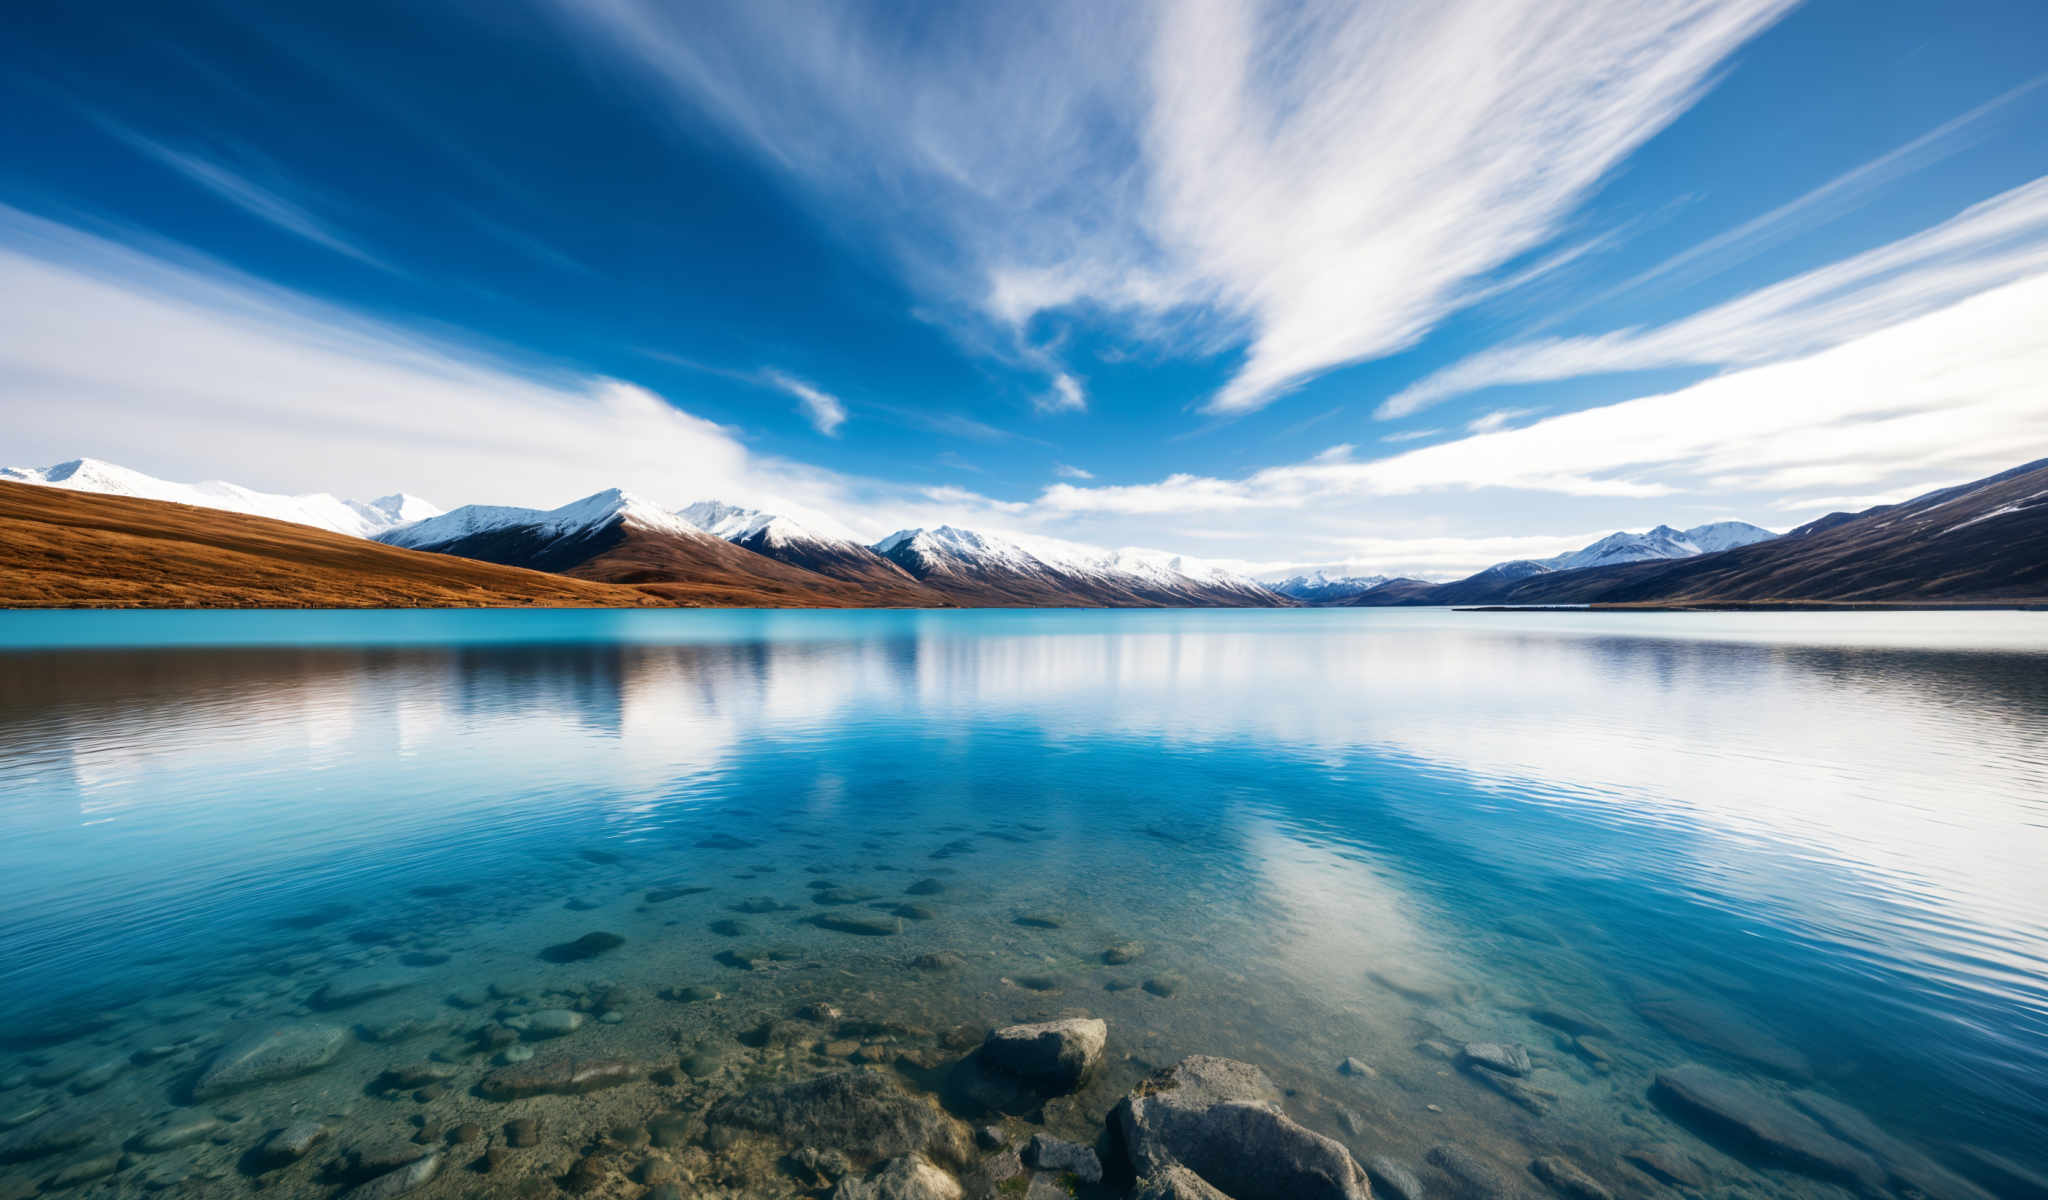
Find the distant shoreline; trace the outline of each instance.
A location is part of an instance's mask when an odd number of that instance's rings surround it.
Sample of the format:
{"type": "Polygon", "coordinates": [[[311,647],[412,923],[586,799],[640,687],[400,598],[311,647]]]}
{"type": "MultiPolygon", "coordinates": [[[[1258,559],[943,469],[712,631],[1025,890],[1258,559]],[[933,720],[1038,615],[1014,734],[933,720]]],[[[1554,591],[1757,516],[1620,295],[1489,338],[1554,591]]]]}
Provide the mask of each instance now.
{"type": "Polygon", "coordinates": [[[1527,606],[1497,605],[1454,607],[1454,612],[1586,613],[1760,612],[1965,611],[2048,611],[2048,600],[2002,602],[1835,602],[1805,601],[1673,603],[1669,604],[1608,604],[1527,606]]]}

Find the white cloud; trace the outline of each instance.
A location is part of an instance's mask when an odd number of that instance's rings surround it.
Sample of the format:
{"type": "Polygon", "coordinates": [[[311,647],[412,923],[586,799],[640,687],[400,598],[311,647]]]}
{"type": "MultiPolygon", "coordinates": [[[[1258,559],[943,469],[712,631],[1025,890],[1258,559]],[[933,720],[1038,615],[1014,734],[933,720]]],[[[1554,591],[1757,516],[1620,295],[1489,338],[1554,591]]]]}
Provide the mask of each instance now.
{"type": "Polygon", "coordinates": [[[1541,411],[1534,408],[1494,410],[1468,422],[1466,426],[1467,432],[1475,434],[1493,432],[1504,428],[1514,421],[1541,411]]]}
{"type": "Polygon", "coordinates": [[[9,458],[35,464],[91,454],[172,478],[229,478],[249,486],[282,491],[328,490],[363,497],[404,489],[448,505],[471,502],[554,505],[615,485],[675,504],[710,493],[820,517],[845,507],[849,481],[806,466],[750,453],[731,430],[694,416],[631,382],[527,366],[410,334],[188,255],[176,264],[0,206],[0,386],[8,397],[4,425],[9,458]]]}
{"type": "Polygon", "coordinates": [[[1405,416],[1457,394],[1492,386],[1670,366],[1745,364],[1781,359],[1839,343],[2048,268],[2048,177],[1980,203],[1936,227],[1784,281],[1663,326],[1582,337],[1548,339],[1490,349],[1430,375],[1384,402],[1375,414],[1385,419],[1405,416]]]}
{"type": "Polygon", "coordinates": [[[1082,468],[1061,463],[1054,466],[1054,473],[1058,476],[1063,478],[1081,480],[1091,480],[1095,477],[1093,473],[1082,468]]]}
{"type": "Polygon", "coordinates": [[[1695,491],[1725,493],[1881,484],[1902,474],[1942,471],[1964,478],[2048,454],[2048,306],[2048,273],[2004,286],[1801,359],[1738,371],[1673,392],[1561,415],[1515,429],[1484,433],[1366,462],[1311,460],[1229,480],[1178,474],[1152,484],[1086,488],[1059,483],[1044,490],[1039,504],[1054,512],[1136,514],[1326,507],[1343,499],[1497,487],[1581,497],[1660,497],[1695,491]]]}
{"type": "Polygon", "coordinates": [[[804,380],[776,370],[768,370],[762,375],[769,383],[797,398],[806,417],[819,433],[829,437],[836,437],[839,429],[847,419],[847,411],[841,401],[804,380]]]}
{"type": "MultiPolygon", "coordinates": [[[[926,13],[917,38],[904,39],[893,7],[766,1],[744,5],[664,5],[651,0],[558,0],[565,21],[642,66],[696,115],[708,111],[818,192],[819,210],[900,252],[914,283],[1011,330],[1021,365],[1064,375],[1025,331],[1039,314],[1082,305],[1123,315],[1139,335],[1245,352],[1240,371],[1206,406],[1217,413],[1248,412],[1317,371],[1400,349],[1488,286],[1483,277],[1551,240],[1594,184],[1693,103],[1731,53],[1778,18],[1792,0],[1312,0],[1282,8],[1252,0],[1161,0],[1112,6],[1065,0],[926,13]]],[[[1055,381],[1053,407],[1075,406],[1055,381]]]]}
{"type": "Polygon", "coordinates": [[[1049,413],[1076,411],[1084,411],[1087,406],[1086,396],[1080,381],[1068,372],[1060,371],[1054,375],[1051,388],[1036,399],[1033,404],[1040,412],[1049,413]]]}

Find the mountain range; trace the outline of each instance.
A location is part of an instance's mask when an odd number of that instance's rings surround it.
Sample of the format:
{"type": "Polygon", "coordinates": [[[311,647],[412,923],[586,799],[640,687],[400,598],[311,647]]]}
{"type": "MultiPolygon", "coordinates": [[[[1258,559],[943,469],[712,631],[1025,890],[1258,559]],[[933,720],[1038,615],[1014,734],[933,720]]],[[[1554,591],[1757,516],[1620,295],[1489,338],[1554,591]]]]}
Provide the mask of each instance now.
{"type": "Polygon", "coordinates": [[[2048,596],[2048,460],[1893,505],[1825,517],[1782,535],[1738,521],[1614,534],[1552,559],[1506,561],[1452,583],[1317,571],[1263,584],[1198,559],[1156,551],[1100,548],[944,526],[901,530],[869,545],[763,511],[708,499],[676,511],[613,488],[554,509],[468,505],[447,512],[406,493],[369,501],[264,493],[226,483],[176,484],[98,460],[80,459],[45,469],[0,468],[10,540],[0,550],[9,583],[0,600],[9,604],[349,603],[430,604],[644,604],[826,607],[1073,606],[1077,607],[1491,605],[1935,604],[2037,602],[2048,596]],[[136,557],[153,537],[172,558],[220,561],[207,580],[181,589],[136,557]],[[133,585],[141,577],[163,580],[161,596],[133,585]],[[292,573],[303,573],[309,590],[294,600],[292,573]],[[95,546],[106,562],[64,546],[95,546]],[[477,567],[436,566],[452,556],[477,567]]]}

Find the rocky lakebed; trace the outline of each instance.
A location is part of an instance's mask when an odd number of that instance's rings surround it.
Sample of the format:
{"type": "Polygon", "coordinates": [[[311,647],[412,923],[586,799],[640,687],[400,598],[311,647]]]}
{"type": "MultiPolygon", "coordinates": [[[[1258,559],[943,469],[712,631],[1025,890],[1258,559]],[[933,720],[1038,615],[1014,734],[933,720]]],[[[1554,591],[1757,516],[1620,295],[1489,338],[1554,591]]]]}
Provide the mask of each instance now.
{"type": "Polygon", "coordinates": [[[2011,1157],[1957,1143],[1924,1146],[1876,1121],[1829,1084],[1831,1072],[1761,1023],[1768,1000],[1717,997],[1711,976],[1614,979],[1593,969],[1574,932],[1522,917],[1442,934],[1457,953],[1400,952],[1284,968],[1259,958],[1260,914],[1225,902],[1229,879],[1189,883],[1171,905],[1145,905],[1143,878],[1039,889],[974,868],[977,850],[1047,841],[1044,828],[1005,821],[861,838],[856,854],[798,821],[763,837],[708,832],[672,856],[657,850],[564,849],[543,876],[395,888],[369,904],[336,903],[266,919],[261,933],[224,934],[208,954],[168,954],[151,987],[50,1006],[19,996],[0,1033],[0,1197],[548,1198],[831,1197],[841,1200],[1094,1197],[1266,1200],[1857,1196],[1965,1200],[2044,1195],[2044,1180],[2011,1157]]]}

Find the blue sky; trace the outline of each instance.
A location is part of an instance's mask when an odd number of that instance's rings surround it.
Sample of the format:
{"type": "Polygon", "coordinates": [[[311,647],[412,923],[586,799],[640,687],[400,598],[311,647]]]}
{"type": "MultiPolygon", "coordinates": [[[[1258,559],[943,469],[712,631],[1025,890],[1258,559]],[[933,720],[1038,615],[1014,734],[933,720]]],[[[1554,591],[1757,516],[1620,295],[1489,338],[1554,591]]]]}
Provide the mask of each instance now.
{"type": "Polygon", "coordinates": [[[58,5],[14,20],[0,69],[0,458],[33,466],[90,454],[174,479],[223,478],[267,489],[549,505],[618,484],[676,505],[709,495],[769,505],[864,536],[937,521],[1195,553],[1261,570],[1335,564],[1440,576],[1580,544],[1611,529],[1740,517],[1778,528],[2048,455],[2048,18],[2039,3],[1529,0],[1399,3],[692,4],[637,0],[259,4],[58,5]]]}

